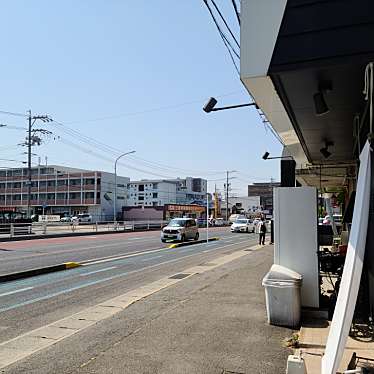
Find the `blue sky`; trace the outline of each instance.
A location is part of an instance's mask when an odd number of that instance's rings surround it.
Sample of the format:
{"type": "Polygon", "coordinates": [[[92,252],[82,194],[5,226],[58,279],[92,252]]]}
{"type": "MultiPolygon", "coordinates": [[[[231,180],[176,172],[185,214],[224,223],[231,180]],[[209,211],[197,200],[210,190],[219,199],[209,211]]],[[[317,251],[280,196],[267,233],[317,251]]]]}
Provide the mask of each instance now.
{"type": "MultiPolygon", "coordinates": [[[[267,150],[274,156],[281,154],[281,146],[271,133],[265,129],[254,107],[205,114],[201,108],[210,96],[216,96],[221,106],[247,102],[251,99],[242,85],[225,48],[202,0],[106,0],[67,0],[59,2],[36,0],[16,0],[3,3],[0,26],[2,41],[0,110],[25,113],[30,108],[34,114],[47,114],[61,124],[42,124],[54,134],[44,139],[44,144],[33,150],[43,161],[47,155],[49,164],[61,164],[82,168],[113,171],[113,161],[120,151],[136,150],[134,157],[128,157],[119,167],[119,174],[136,179],[145,178],[197,176],[218,180],[209,184],[222,189],[225,170],[238,170],[237,178],[232,180],[233,194],[244,195],[248,183],[279,178],[279,163],[275,161],[262,161],[261,156],[267,150]]],[[[25,159],[24,148],[15,146],[24,140],[25,134],[21,129],[1,128],[0,158],[25,159]]],[[[237,36],[239,31],[230,1],[217,1],[237,36]]],[[[0,114],[0,123],[18,127],[26,126],[25,118],[0,114]]],[[[14,163],[1,162],[2,167],[16,166],[14,163]]]]}

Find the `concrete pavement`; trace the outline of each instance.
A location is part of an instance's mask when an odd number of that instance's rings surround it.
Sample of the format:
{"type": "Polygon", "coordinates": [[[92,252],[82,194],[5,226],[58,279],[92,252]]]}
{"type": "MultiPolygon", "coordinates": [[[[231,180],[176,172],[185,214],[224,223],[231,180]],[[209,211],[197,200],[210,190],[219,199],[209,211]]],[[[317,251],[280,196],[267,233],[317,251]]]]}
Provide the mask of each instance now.
{"type": "MultiPolygon", "coordinates": [[[[212,269],[182,280],[178,283],[138,301],[121,312],[51,346],[5,369],[3,373],[218,373],[228,372],[241,373],[273,373],[284,372],[288,350],[282,347],[282,341],[292,331],[267,325],[266,320],[263,290],[261,284],[262,277],[268,270],[272,261],[272,248],[264,248],[249,252],[236,260],[217,267],[210,265],[217,261],[217,256],[236,251],[237,247],[226,247],[221,251],[197,254],[186,259],[179,265],[179,271],[185,270],[187,266],[195,266],[203,262],[205,268],[215,267],[212,269]]],[[[160,273],[152,275],[152,279],[159,279],[160,273]]],[[[173,271],[178,269],[173,265],[173,271]]]]}

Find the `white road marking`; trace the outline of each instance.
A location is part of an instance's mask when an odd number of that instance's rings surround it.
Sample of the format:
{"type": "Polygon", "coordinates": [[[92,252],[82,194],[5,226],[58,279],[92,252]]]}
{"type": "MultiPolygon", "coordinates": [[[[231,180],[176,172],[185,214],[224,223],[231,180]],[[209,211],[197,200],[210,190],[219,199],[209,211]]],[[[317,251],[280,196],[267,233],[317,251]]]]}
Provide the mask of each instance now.
{"type": "Polygon", "coordinates": [[[22,292],[33,289],[35,287],[27,287],[25,288],[16,290],[0,294],[0,297],[9,295],[17,293],[22,292]]]}
{"type": "Polygon", "coordinates": [[[117,268],[116,266],[111,266],[113,267],[110,267],[94,271],[88,272],[89,273],[80,274],[81,277],[97,273],[106,271],[111,270],[117,268]]]}
{"type": "Polygon", "coordinates": [[[159,256],[155,256],[141,260],[142,262],[147,261],[158,258],[163,257],[163,255],[157,255],[159,256]]]}

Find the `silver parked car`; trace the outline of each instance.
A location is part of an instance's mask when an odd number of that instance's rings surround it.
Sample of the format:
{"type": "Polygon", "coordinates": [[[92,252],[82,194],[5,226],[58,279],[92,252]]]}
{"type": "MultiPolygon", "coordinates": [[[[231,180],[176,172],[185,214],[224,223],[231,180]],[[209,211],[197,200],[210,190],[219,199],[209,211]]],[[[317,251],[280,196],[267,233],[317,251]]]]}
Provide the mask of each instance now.
{"type": "Polygon", "coordinates": [[[168,224],[168,225],[163,228],[161,232],[161,241],[163,242],[170,241],[185,241],[190,239],[199,240],[199,233],[197,224],[195,220],[190,218],[173,218],[168,224]]]}

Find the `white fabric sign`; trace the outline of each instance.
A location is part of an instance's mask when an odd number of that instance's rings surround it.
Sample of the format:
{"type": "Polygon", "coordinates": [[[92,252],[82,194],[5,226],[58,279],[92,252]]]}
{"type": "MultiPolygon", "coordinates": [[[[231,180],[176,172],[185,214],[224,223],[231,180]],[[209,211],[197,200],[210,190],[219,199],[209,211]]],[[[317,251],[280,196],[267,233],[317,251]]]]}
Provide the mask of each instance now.
{"type": "Polygon", "coordinates": [[[341,361],[349,332],[355,308],[360,282],[364,257],[368,224],[370,193],[371,167],[370,144],[367,142],[361,153],[356,195],[353,215],[353,219],[348,246],[340,288],[326,346],[325,354],[322,359],[321,374],[336,374],[341,361]]]}

